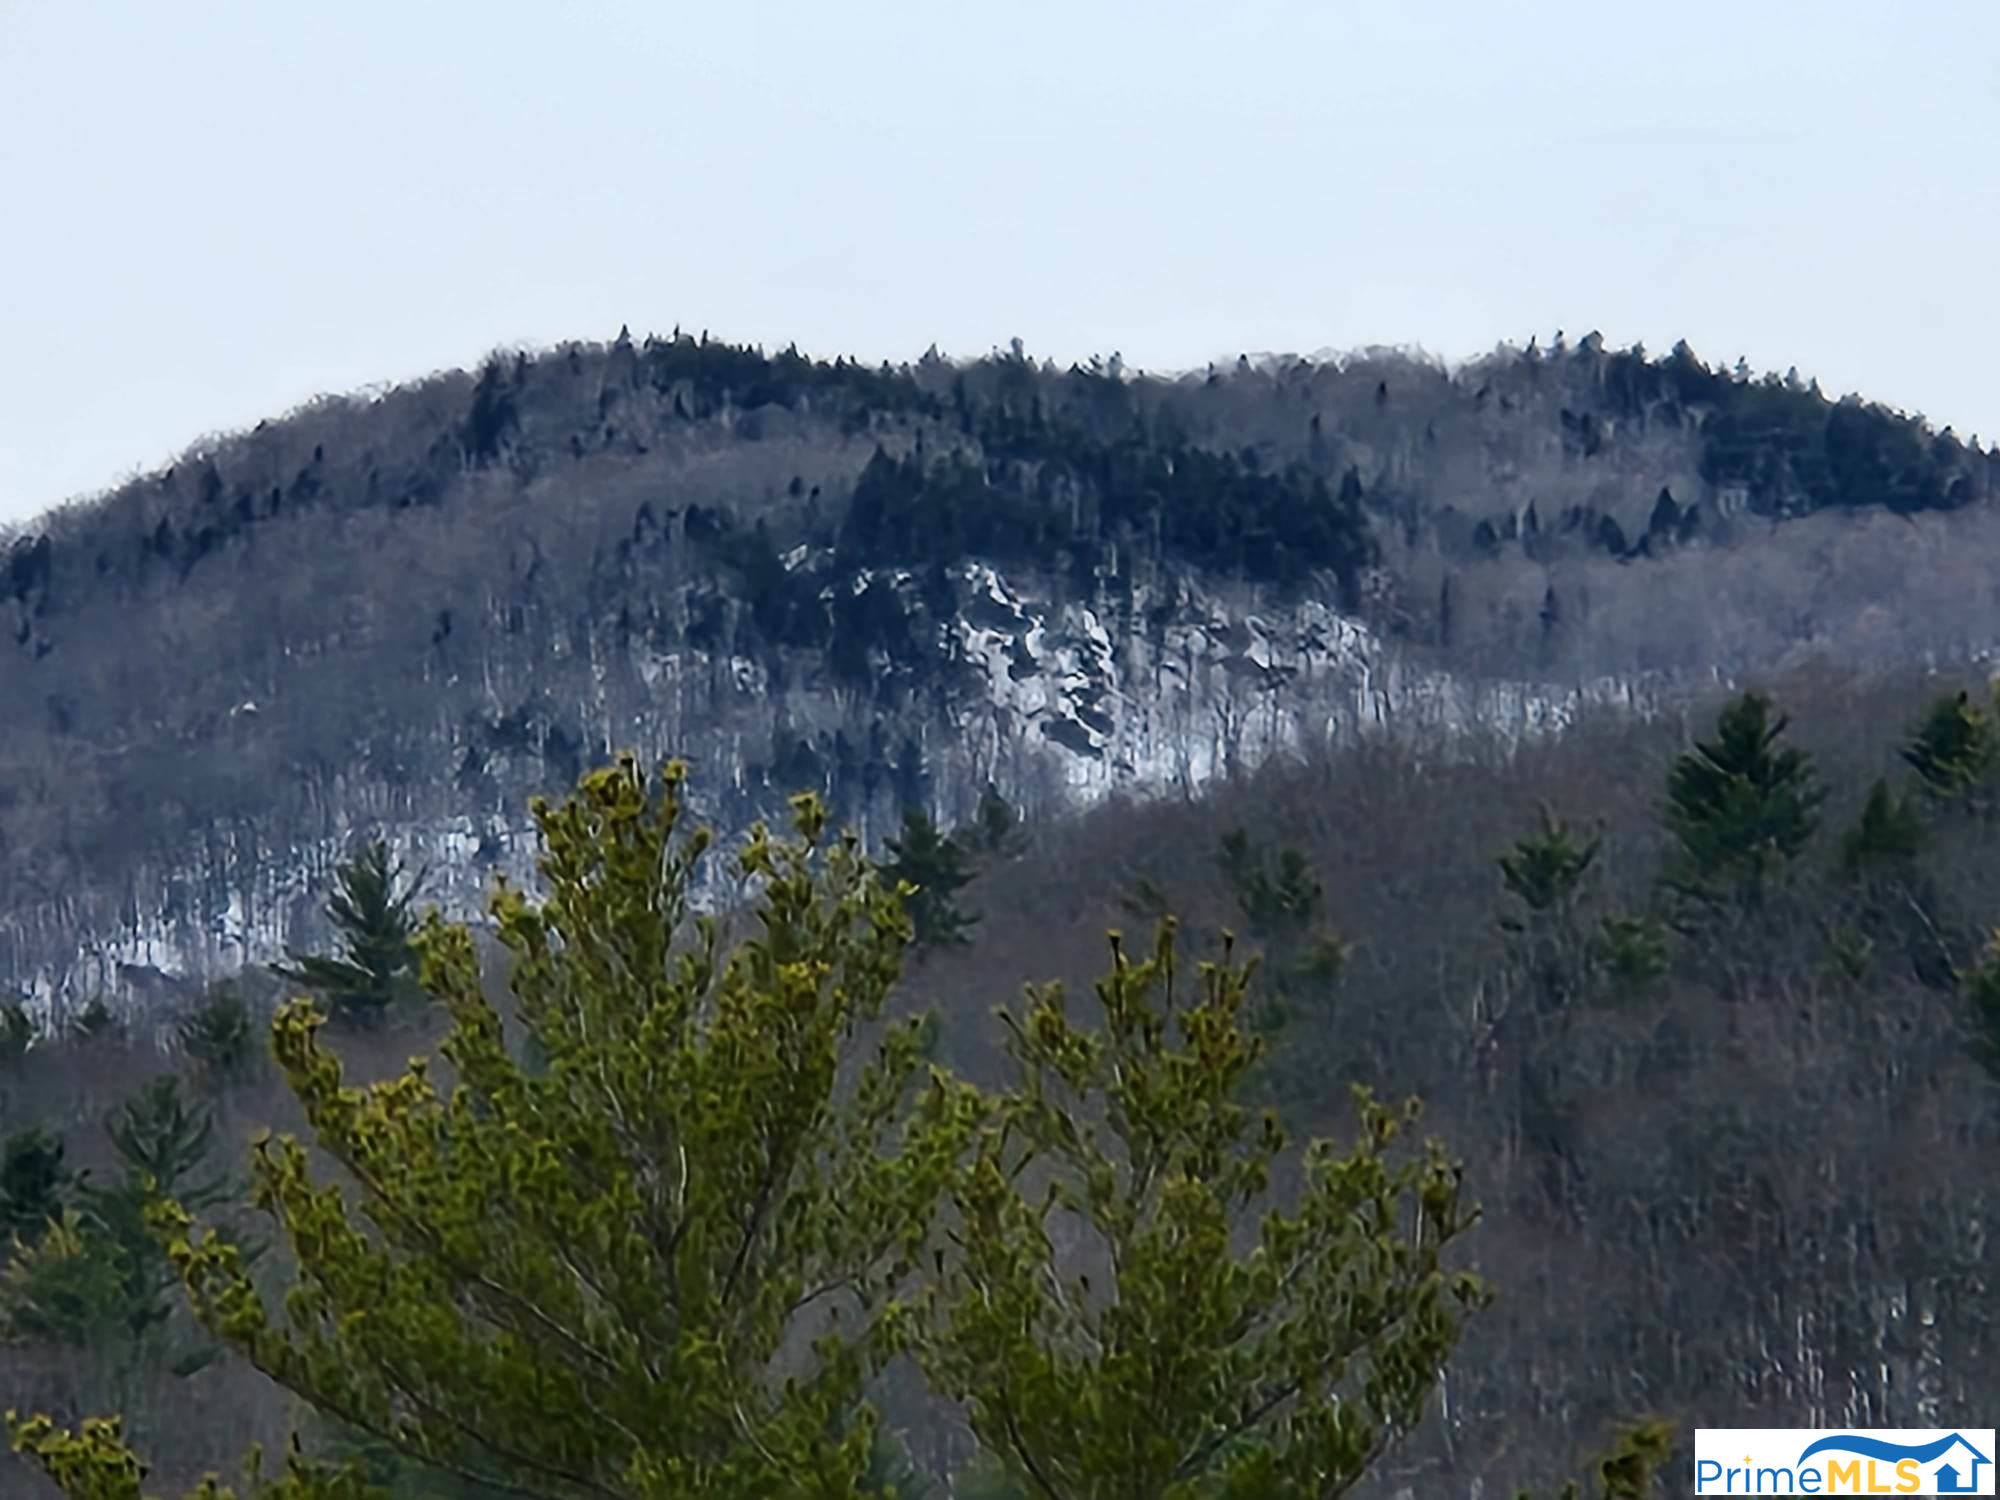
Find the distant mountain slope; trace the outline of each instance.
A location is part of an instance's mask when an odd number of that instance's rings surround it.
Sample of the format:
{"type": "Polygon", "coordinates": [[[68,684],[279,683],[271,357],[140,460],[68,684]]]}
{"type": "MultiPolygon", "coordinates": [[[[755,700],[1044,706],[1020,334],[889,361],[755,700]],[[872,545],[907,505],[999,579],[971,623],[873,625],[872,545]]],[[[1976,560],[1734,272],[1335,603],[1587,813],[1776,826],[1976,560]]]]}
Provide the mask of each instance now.
{"type": "Polygon", "coordinates": [[[678,337],[634,341],[510,356],[365,398],[323,400],[23,530],[0,556],[0,982],[42,974],[71,936],[114,943],[118,962],[177,962],[191,942],[264,947],[309,903],[303,884],[354,827],[422,824],[504,863],[525,791],[560,784],[616,744],[691,752],[730,819],[805,781],[822,785],[847,817],[880,820],[902,801],[962,802],[987,778],[1030,801],[1072,786],[1193,775],[1364,711],[1398,652],[1410,671],[1580,679],[1740,665],[1805,640],[1838,647],[1872,605],[1883,650],[1970,649],[1988,627],[1994,599],[1883,574],[1856,596],[1841,593],[1854,518],[1884,518],[1861,560],[1934,554],[1962,568],[1982,553],[2000,456],[1861,401],[1829,403],[1807,384],[1711,371],[1682,346],[1662,360],[1600,346],[1502,352],[1455,372],[1398,353],[1252,363],[1172,380],[1131,376],[1113,361],[1057,372],[1021,354],[877,369],[678,337]],[[1922,542],[1894,517],[1949,512],[1953,545],[1922,542]]]}

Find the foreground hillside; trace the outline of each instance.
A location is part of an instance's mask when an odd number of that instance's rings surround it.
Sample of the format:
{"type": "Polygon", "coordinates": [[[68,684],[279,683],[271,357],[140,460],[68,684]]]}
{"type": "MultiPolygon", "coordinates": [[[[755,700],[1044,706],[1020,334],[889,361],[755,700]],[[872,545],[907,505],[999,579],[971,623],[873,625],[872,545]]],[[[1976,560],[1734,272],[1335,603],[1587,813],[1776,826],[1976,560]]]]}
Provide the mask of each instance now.
{"type": "Polygon", "coordinates": [[[1270,753],[1382,726],[1543,720],[1575,697],[1645,699],[1666,679],[1757,670],[1800,650],[1878,662],[1970,658],[1992,639],[1995,454],[1858,400],[1831,403],[1802,381],[1712,371],[1683,347],[1663,358],[1580,345],[1501,352],[1455,373],[1399,354],[1264,362],[1172,380],[1131,376],[1114,361],[1062,373],[1014,355],[874,370],[680,337],[619,336],[358,398],[324,400],[36,524],[7,544],[0,594],[0,979],[49,1007],[273,955],[303,922],[356,830],[386,828],[467,901],[494,869],[526,870],[522,801],[623,745],[688,754],[705,773],[706,812],[737,828],[789,788],[814,784],[873,838],[912,802],[961,816],[987,785],[1038,813],[1114,790],[1197,784],[1270,753]]]}
{"type": "MultiPolygon", "coordinates": [[[[895,1008],[936,1013],[934,1056],[977,1081],[1005,1081],[992,1005],[1016,998],[1022,981],[1062,978],[1080,995],[1105,968],[1104,933],[1177,913],[1193,952],[1218,956],[1226,930],[1260,959],[1254,1016],[1275,1046],[1256,1088],[1302,1130],[1347,1133],[1350,1082],[1426,1099],[1426,1123],[1466,1158],[1465,1192],[1485,1210],[1464,1256],[1500,1293],[1473,1321],[1421,1429],[1382,1460],[1371,1496],[1467,1494],[1570,1472],[1626,1418],[1649,1413],[1694,1425],[1948,1426],[1972,1421],[1997,1375],[1983,1250],[1996,1188],[1992,1064],[2000,968],[1984,949],[2000,881],[1989,824],[2000,797],[2000,713],[1979,680],[1797,672],[1763,681],[1777,712],[1750,725],[1725,694],[1673,717],[1590,716],[1564,736],[1442,760],[1377,740],[1244,774],[1191,801],[1111,802],[1082,817],[1012,828],[997,816],[963,832],[974,880],[950,896],[970,925],[938,923],[897,986],[895,1008]]],[[[226,1359],[183,1380],[97,1348],[66,1349],[43,1329],[7,1354],[33,1398],[74,1419],[112,1366],[141,1444],[177,1475],[283,1430],[287,1411],[260,1380],[226,1359]]],[[[7,1129],[37,1124],[68,1136],[72,1161],[114,1166],[94,1122],[162,1062],[105,1027],[7,1063],[7,1129]]],[[[229,1080],[204,1061],[189,1074],[224,1123],[200,1180],[262,1125],[298,1123],[267,1067],[229,1080]]],[[[965,1460],[963,1431],[899,1378],[879,1395],[920,1466],[942,1472],[965,1460]]],[[[390,1034],[335,1027],[333,1044],[367,1078],[393,1071],[433,1024],[417,1012],[390,1034]]]]}

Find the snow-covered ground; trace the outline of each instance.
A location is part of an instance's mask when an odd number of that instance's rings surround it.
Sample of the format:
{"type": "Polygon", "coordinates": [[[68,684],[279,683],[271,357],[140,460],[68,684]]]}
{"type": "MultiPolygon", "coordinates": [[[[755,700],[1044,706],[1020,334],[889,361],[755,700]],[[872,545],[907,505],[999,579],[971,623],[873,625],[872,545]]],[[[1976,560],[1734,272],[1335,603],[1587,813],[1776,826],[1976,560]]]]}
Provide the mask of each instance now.
{"type": "MultiPolygon", "coordinates": [[[[962,570],[962,612],[942,626],[935,650],[960,667],[948,702],[919,727],[942,819],[963,815],[987,781],[1041,815],[1117,793],[1186,792],[1277,754],[1379,733],[1405,736],[1431,754],[1451,754],[1475,729],[1488,744],[1558,731],[1588,705],[1648,713],[1665,684],[1612,680],[1562,687],[1524,682],[1468,682],[1412,666],[1354,621],[1314,598],[1274,606],[1176,584],[1169,600],[1136,588],[1128,600],[1065,603],[976,562],[962,570]]],[[[457,917],[478,918],[495,873],[533,885],[535,843],[523,796],[516,815],[397,818],[379,789],[360,782],[332,795],[333,815],[322,838],[254,844],[244,835],[213,835],[173,868],[145,872],[117,902],[71,898],[0,914],[0,991],[15,989],[41,1017],[101,994],[140,1008],[164,978],[206,979],[282,956],[286,946],[320,936],[318,908],[356,833],[383,827],[408,865],[430,871],[425,893],[457,917]]],[[[793,720],[832,717],[825,689],[795,689],[777,706],[765,667],[743,658],[712,662],[689,647],[635,658],[633,668],[653,709],[617,722],[602,691],[604,643],[580,642],[597,702],[574,705],[583,723],[603,722],[645,755],[688,754],[708,784],[742,788],[750,755],[768,743],[775,712],[793,720]],[[730,700],[726,712],[694,714],[675,707],[692,681],[730,700]]],[[[885,580],[904,592],[916,586],[907,573],[885,580]]]]}

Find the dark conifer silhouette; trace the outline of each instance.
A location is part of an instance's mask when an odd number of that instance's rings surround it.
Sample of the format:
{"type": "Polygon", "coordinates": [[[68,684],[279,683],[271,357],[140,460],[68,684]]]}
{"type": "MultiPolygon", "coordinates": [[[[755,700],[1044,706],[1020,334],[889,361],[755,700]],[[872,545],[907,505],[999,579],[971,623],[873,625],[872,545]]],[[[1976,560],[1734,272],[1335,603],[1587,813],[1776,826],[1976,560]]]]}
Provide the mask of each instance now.
{"type": "Polygon", "coordinates": [[[1708,903],[1737,898],[1750,908],[1759,907],[1818,829],[1818,807],[1827,795],[1805,750],[1779,744],[1789,722],[1764,695],[1749,692],[1721,710],[1715,739],[1679,756],[1669,772],[1665,822],[1675,846],[1665,880],[1674,893],[1708,903]]]}
{"type": "Polygon", "coordinates": [[[397,1004],[418,995],[416,957],[412,942],[418,924],[411,911],[422,877],[405,884],[403,866],[392,858],[386,843],[377,839],[336,870],[338,888],[326,908],[339,934],[341,949],[337,958],[290,951],[291,964],[274,967],[274,972],[323,996],[336,1016],[367,1027],[381,1024],[397,1004]]]}
{"type": "Polygon", "coordinates": [[[967,852],[957,840],[940,832],[930,815],[918,807],[903,810],[901,836],[885,841],[889,858],[883,870],[890,879],[908,887],[904,900],[914,931],[914,943],[919,948],[964,945],[978,917],[965,912],[956,904],[956,894],[974,877],[967,852]]]}

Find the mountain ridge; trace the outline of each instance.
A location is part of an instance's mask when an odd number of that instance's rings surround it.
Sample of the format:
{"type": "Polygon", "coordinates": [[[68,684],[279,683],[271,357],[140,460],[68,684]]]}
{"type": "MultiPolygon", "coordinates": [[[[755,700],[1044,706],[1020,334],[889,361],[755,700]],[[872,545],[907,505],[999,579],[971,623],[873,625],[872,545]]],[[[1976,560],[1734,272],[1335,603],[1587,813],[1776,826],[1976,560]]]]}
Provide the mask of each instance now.
{"type": "MultiPolygon", "coordinates": [[[[1164,380],[1102,361],[1057,372],[1015,351],[980,361],[869,368],[677,337],[639,341],[503,355],[369,398],[323,399],[17,532],[0,563],[0,698],[18,707],[0,730],[0,980],[44,998],[118,982],[113,962],[64,962],[65,923],[80,948],[205,969],[204,942],[149,934],[228,927],[234,865],[275,859],[321,871],[334,844],[365,827],[493,830],[507,860],[526,793],[557,788],[616,747],[689,753],[706,771],[720,822],[744,822],[802,781],[866,829],[916,800],[949,815],[989,780],[1040,813],[1083,791],[1198,781],[1289,744],[1357,730],[1372,713],[1533,717],[1587,694],[1633,701],[1676,679],[1756,668],[1798,645],[1844,650],[1870,608],[1886,655],[1976,653],[1994,608],[1887,577],[1853,609],[1826,592],[1883,561],[1878,518],[1955,528],[1924,566],[1976,568],[2000,478],[2000,455],[1859,401],[1828,403],[1806,383],[1711,372],[1683,346],[1661,360],[1601,345],[1503,351],[1453,370],[1401,353],[1255,363],[1164,380]],[[186,867],[203,894],[171,894],[186,867]]],[[[264,948],[307,917],[304,889],[260,904],[264,948]]]]}

